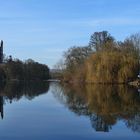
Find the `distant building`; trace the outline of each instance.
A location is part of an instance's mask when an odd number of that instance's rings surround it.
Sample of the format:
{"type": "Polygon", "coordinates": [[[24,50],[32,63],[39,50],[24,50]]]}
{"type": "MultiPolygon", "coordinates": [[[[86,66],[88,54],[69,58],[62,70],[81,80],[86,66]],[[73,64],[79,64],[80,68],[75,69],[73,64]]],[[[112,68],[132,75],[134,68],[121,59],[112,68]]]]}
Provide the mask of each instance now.
{"type": "Polygon", "coordinates": [[[3,63],[3,40],[1,40],[0,45],[0,64],[3,63]]]}

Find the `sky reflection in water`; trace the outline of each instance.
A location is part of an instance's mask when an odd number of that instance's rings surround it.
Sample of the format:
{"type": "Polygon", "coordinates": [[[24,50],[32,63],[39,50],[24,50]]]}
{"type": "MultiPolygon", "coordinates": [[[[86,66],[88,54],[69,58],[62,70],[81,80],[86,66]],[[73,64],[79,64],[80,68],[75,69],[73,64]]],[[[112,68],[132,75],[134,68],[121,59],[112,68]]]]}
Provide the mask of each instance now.
{"type": "Polygon", "coordinates": [[[69,140],[74,139],[72,140],[103,139],[131,139],[136,140],[140,138],[140,96],[136,89],[124,86],[97,86],[93,85],[83,86],[61,85],[54,83],[26,82],[22,83],[12,82],[11,83],[1,84],[0,93],[0,109],[1,113],[0,128],[0,139],[5,140],[20,140],[24,139],[29,140],[47,140],[45,139],[54,140],[61,140],[65,139],[69,140]]]}

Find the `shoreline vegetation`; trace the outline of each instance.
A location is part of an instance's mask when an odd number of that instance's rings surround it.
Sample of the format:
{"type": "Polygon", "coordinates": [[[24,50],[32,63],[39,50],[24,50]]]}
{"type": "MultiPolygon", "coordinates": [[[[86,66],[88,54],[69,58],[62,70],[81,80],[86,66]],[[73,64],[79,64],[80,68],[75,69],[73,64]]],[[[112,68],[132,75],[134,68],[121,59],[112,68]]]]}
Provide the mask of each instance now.
{"type": "Polygon", "coordinates": [[[138,77],[140,65],[139,62],[140,37],[139,33],[131,35],[132,36],[128,37],[123,41],[116,41],[114,37],[110,35],[111,34],[106,31],[101,31],[103,32],[96,32],[91,35],[89,43],[87,46],[75,46],[70,48],[64,53],[63,58],[63,59],[58,62],[55,66],[55,67],[58,71],[52,76],[54,77],[61,80],[62,82],[73,83],[83,83],[104,84],[128,84],[136,86],[136,85],[140,85],[139,83],[138,77]]]}
{"type": "Polygon", "coordinates": [[[140,87],[140,81],[138,78],[140,67],[140,62],[139,64],[140,56],[140,35],[139,33],[131,35],[132,36],[128,37],[123,41],[117,41],[111,34],[106,31],[96,32],[91,35],[89,43],[87,46],[74,46],[70,48],[65,52],[64,51],[63,59],[58,62],[55,66],[55,70],[49,70],[48,66],[34,61],[31,59],[26,60],[24,62],[18,59],[12,59],[12,57],[3,59],[3,63],[0,64],[0,81],[10,80],[13,81],[22,81],[26,80],[31,81],[37,81],[41,80],[44,81],[60,81],[65,83],[76,84],[128,84],[136,87],[140,87]]]}
{"type": "Polygon", "coordinates": [[[18,59],[14,59],[14,60],[10,58],[11,59],[6,59],[8,58],[4,59],[3,63],[1,64],[0,65],[0,81],[33,81],[48,80],[50,77],[49,73],[49,69],[47,65],[41,64],[32,60],[33,59],[29,59],[24,62],[18,59]]]}

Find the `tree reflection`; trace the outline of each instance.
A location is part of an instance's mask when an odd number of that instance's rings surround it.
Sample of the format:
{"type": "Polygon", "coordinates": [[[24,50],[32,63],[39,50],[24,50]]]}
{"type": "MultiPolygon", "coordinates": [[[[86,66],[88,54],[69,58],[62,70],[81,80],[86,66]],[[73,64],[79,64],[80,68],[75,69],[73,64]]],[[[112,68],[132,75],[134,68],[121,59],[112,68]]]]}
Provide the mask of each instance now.
{"type": "Polygon", "coordinates": [[[128,120],[126,122],[127,127],[130,128],[135,132],[139,132],[140,134],[140,112],[128,120]]]}
{"type": "Polygon", "coordinates": [[[0,109],[1,117],[2,119],[4,115],[3,110],[3,105],[8,102],[12,103],[13,101],[17,101],[21,99],[23,97],[28,98],[26,99],[31,100],[37,96],[38,96],[42,94],[46,94],[44,93],[48,92],[49,88],[49,83],[43,82],[31,82],[25,81],[27,82],[12,82],[0,83],[0,109]]]}
{"type": "Polygon", "coordinates": [[[1,118],[3,119],[4,116],[3,111],[3,98],[4,97],[0,96],[0,108],[1,118]]]}
{"type": "Polygon", "coordinates": [[[92,127],[97,131],[101,131],[108,132],[112,129],[112,126],[116,124],[118,120],[124,121],[127,127],[132,129],[133,131],[140,132],[140,96],[136,89],[129,87],[121,85],[117,86],[113,85],[85,85],[87,86],[79,85],[64,85],[54,84],[52,90],[53,88],[53,93],[55,97],[59,99],[59,101],[66,105],[70,110],[78,115],[83,115],[88,116],[91,122],[92,127]]]}

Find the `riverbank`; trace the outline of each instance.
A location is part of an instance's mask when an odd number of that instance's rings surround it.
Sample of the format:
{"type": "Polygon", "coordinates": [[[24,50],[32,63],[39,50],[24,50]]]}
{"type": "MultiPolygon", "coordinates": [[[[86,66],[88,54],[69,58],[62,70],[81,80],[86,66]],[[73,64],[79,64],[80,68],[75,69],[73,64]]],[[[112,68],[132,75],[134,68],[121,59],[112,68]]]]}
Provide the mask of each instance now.
{"type": "Polygon", "coordinates": [[[132,86],[136,88],[140,88],[140,80],[138,79],[135,80],[130,82],[125,82],[119,83],[115,82],[113,83],[109,82],[111,83],[107,82],[101,83],[102,82],[98,83],[94,82],[89,82],[85,81],[87,82],[79,81],[74,80],[76,81],[74,81],[70,80],[72,81],[60,80],[59,81],[59,82],[68,84],[77,85],[81,85],[85,84],[90,85],[125,85],[132,86]]]}

